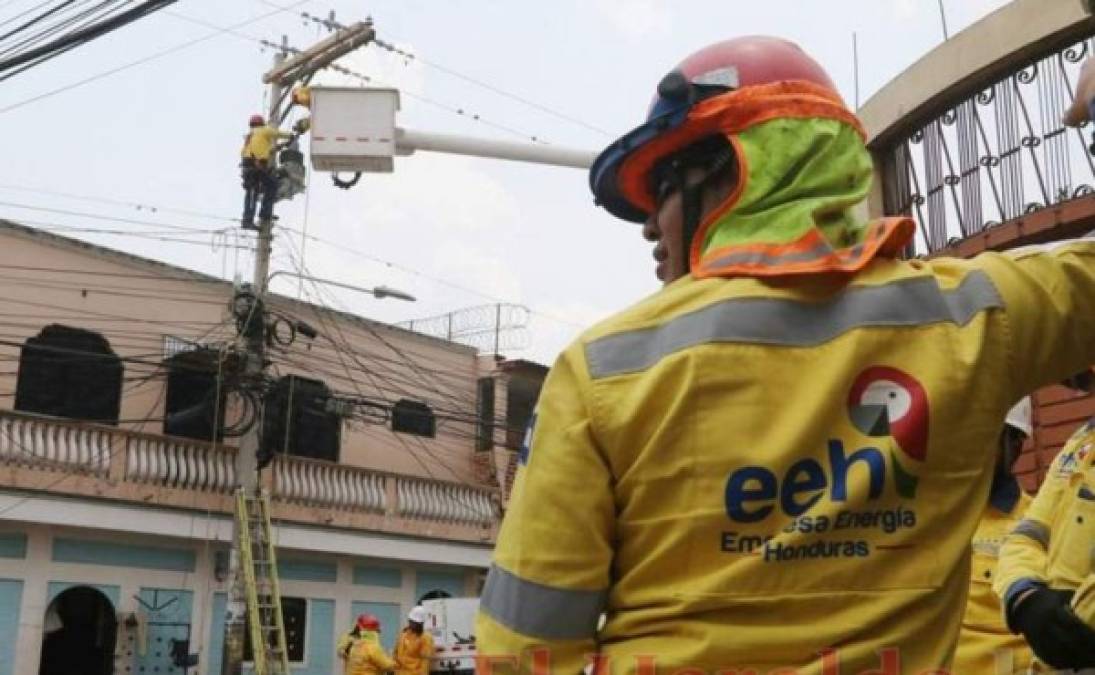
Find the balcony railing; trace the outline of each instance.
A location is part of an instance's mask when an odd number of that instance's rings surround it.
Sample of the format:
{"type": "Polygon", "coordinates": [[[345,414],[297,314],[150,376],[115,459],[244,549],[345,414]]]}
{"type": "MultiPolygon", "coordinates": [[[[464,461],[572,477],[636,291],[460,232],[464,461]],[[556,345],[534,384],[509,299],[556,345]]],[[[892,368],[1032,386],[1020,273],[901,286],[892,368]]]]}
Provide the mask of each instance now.
{"type": "MultiPolygon", "coordinates": [[[[233,447],[8,411],[0,411],[0,466],[14,467],[11,484],[0,478],[0,485],[73,494],[85,491],[97,497],[226,512],[232,506],[229,497],[236,485],[235,460],[237,450],[233,447]],[[79,482],[43,481],[27,474],[44,471],[102,479],[92,489],[79,482]]],[[[418,478],[302,458],[280,456],[263,478],[274,503],[274,516],[278,518],[412,534],[483,540],[500,521],[495,491],[471,485],[418,478]]]]}
{"type": "Polygon", "coordinates": [[[387,494],[387,476],[352,467],[291,457],[281,457],[274,464],[274,483],[273,494],[276,499],[288,502],[324,508],[358,510],[384,514],[388,511],[387,494]]]}
{"type": "Polygon", "coordinates": [[[112,458],[116,451],[117,432],[99,427],[69,425],[44,418],[0,414],[0,463],[11,465],[66,470],[104,477],[108,476],[112,458]]]}
{"type": "Polygon", "coordinates": [[[955,88],[954,95],[926,115],[919,114],[875,152],[881,160],[884,186],[884,208],[889,215],[909,214],[918,222],[917,253],[932,253],[1003,222],[1094,192],[1095,163],[1088,151],[1091,126],[1076,130],[1063,127],[1060,117],[1073,101],[1080,62],[1095,52],[1095,43],[1090,37],[1076,42],[1074,38],[1065,44],[1047,42],[1042,53],[1015,65],[1008,74],[984,81],[968,81],[955,88]]]}
{"type": "Polygon", "coordinates": [[[232,448],[199,442],[189,442],[173,438],[125,434],[125,479],[129,481],[196,491],[229,494],[236,483],[235,461],[236,451],[232,448]]]}

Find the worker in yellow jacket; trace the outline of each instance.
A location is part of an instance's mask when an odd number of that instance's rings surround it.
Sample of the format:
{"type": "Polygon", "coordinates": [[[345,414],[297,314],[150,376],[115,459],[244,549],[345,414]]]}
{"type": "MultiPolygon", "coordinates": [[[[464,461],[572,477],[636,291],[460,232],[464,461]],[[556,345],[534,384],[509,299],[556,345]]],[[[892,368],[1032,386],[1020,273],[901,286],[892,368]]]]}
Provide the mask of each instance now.
{"type": "Polygon", "coordinates": [[[1032,433],[1032,405],[1030,397],[1025,397],[1008,412],[998,443],[995,467],[989,497],[971,544],[971,564],[969,590],[952,671],[957,674],[1001,675],[1026,673],[1033,658],[1031,650],[1025,639],[1011,632],[1004,619],[1001,602],[993,591],[993,580],[996,575],[1000,548],[1006,536],[1020,520],[1031,503],[1031,498],[1024,493],[1011,471],[1025,441],[1032,433]]]}
{"type": "MultiPolygon", "coordinates": [[[[1027,638],[1039,659],[1038,670],[1046,670],[1042,664],[1055,668],[1077,667],[1075,656],[1085,645],[1073,639],[1068,628],[1081,620],[1095,627],[1095,615],[1089,610],[1078,614],[1070,608],[1077,590],[1095,574],[1091,551],[1095,550],[1095,425],[1094,417],[1076,430],[1053,461],[1030,508],[1005,541],[1001,555],[1000,568],[994,586],[1006,608],[1009,625],[1027,638]]],[[[1091,376],[1072,378],[1075,385],[1091,391],[1091,376]]],[[[1094,667],[1095,659],[1078,665],[1094,667]]]]}
{"type": "Polygon", "coordinates": [[[255,229],[254,220],[256,207],[260,208],[258,215],[261,221],[269,221],[273,216],[273,209],[277,196],[278,181],[274,171],[274,155],[278,140],[291,138],[292,134],[280,131],[277,127],[267,124],[262,115],[251,115],[249,122],[249,131],[245,137],[241,153],[241,174],[245,195],[243,216],[240,224],[247,229],[255,229]]]}
{"type": "Polygon", "coordinates": [[[376,675],[395,670],[398,664],[387,655],[380,643],[379,636],[381,625],[378,618],[370,614],[363,614],[358,617],[353,631],[341,639],[337,647],[338,656],[345,661],[344,675],[376,675]]]}
{"type": "Polygon", "coordinates": [[[968,587],[969,544],[989,496],[996,440],[1009,407],[1029,392],[1095,361],[1095,238],[966,259],[898,260],[915,233],[908,217],[861,223],[852,208],[868,196],[873,171],[862,127],[821,67],[790,42],[752,36],[718,43],[691,55],[660,81],[648,121],[602,151],[590,171],[597,202],[621,219],[643,223],[664,288],[587,331],[560,354],[545,383],[520,457],[518,473],[481,601],[476,632],[480,672],[581,672],[591,653],[616,672],[664,673],[794,669],[797,675],[870,672],[921,674],[951,665],[968,587]]]}
{"type": "Polygon", "coordinates": [[[408,624],[401,632],[397,641],[394,653],[394,657],[398,664],[396,675],[427,675],[429,671],[430,660],[434,653],[434,642],[431,634],[425,631],[426,612],[425,608],[419,605],[412,608],[408,615],[408,624]]]}

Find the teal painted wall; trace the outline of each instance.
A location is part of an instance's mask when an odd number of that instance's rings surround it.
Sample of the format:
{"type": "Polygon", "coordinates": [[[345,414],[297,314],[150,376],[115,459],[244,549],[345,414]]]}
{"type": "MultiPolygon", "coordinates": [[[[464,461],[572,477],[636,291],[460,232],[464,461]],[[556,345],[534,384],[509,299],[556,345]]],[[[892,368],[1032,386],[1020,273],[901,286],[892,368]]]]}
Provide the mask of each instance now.
{"type": "Polygon", "coordinates": [[[56,562],[78,563],[186,572],[195,572],[196,556],[193,550],[144,546],[133,546],[100,541],[60,538],[54,538],[53,543],[52,560],[56,562]]]}
{"type": "Polygon", "coordinates": [[[23,582],[18,580],[12,580],[0,579],[0,636],[4,636],[0,641],[0,675],[14,675],[15,661],[15,650],[18,634],[23,582]]]}
{"type": "MultiPolygon", "coordinates": [[[[171,653],[171,640],[185,640],[192,620],[192,593],[186,590],[153,588],[141,588],[139,593],[140,605],[145,612],[148,619],[147,632],[147,648],[143,656],[136,650],[128,650],[135,673],[160,673],[166,675],[181,675],[182,669],[173,665],[171,653]]],[[[191,635],[191,654],[196,651],[196,636],[191,635]]]]}
{"type": "Polygon", "coordinates": [[[335,672],[335,660],[336,632],[334,624],[335,600],[314,599],[309,601],[307,632],[306,665],[302,668],[292,668],[293,673],[300,675],[330,675],[335,672]]]}
{"type": "Polygon", "coordinates": [[[415,599],[417,600],[429,591],[436,590],[442,590],[447,592],[453,597],[466,597],[464,575],[457,573],[452,573],[425,571],[419,570],[416,574],[416,586],[415,599]]]}
{"type": "MultiPolygon", "coordinates": [[[[354,619],[361,614],[373,614],[380,620],[382,628],[381,635],[381,642],[387,652],[391,655],[398,634],[402,627],[402,612],[399,604],[393,603],[367,602],[352,602],[352,615],[354,619]]],[[[340,627],[340,633],[348,631],[352,626],[340,627]]]]}
{"type": "Polygon", "coordinates": [[[62,582],[54,581],[48,583],[47,590],[47,604],[53,600],[64,591],[70,588],[80,586],[85,586],[96,589],[105,595],[117,609],[119,604],[120,592],[120,587],[116,585],[103,585],[75,582],[62,582]]]}
{"type": "Polygon", "coordinates": [[[0,534],[0,558],[12,558],[21,559],[26,557],[27,541],[27,534],[19,532],[6,532],[0,534]]]}
{"type": "Polygon", "coordinates": [[[214,593],[212,605],[212,615],[209,622],[209,633],[207,637],[206,648],[200,658],[199,671],[208,675],[219,675],[221,664],[223,644],[224,618],[227,598],[225,593],[214,593]]]}
{"type": "Polygon", "coordinates": [[[402,570],[396,568],[362,565],[354,565],[352,584],[394,588],[400,588],[402,584],[402,570]]]}
{"type": "Polygon", "coordinates": [[[283,560],[279,558],[278,563],[279,577],[283,579],[332,583],[337,582],[337,564],[332,562],[288,558],[283,560]]]}

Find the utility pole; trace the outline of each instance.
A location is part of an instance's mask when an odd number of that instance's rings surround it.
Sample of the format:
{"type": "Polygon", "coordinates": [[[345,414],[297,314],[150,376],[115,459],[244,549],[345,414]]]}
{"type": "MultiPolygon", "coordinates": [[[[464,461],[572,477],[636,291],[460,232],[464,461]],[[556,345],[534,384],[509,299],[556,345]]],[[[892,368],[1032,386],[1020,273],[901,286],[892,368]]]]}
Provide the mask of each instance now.
{"type": "MultiPolygon", "coordinates": [[[[276,51],[272,69],[262,77],[269,86],[269,106],[267,123],[276,127],[281,121],[281,103],[285,90],[297,82],[308,79],[318,70],[332,64],[337,58],[369,42],[375,35],[370,22],[359,22],[290,57],[287,37],[283,36],[281,48],[276,51]]],[[[239,318],[243,306],[242,334],[245,339],[246,355],[244,366],[244,381],[249,384],[260,382],[265,371],[265,330],[264,301],[268,284],[273,235],[273,220],[260,220],[252,283],[249,290],[237,294],[233,308],[239,318]]],[[[233,521],[233,537],[230,555],[231,591],[226,607],[221,668],[221,675],[241,675],[246,631],[246,603],[244,575],[241,552],[240,523],[247,515],[237,513],[233,521]]],[[[260,490],[258,456],[262,440],[262,400],[257,397],[254,424],[241,439],[236,461],[237,491],[249,496],[258,495],[260,490]]]]}
{"type": "MultiPolygon", "coordinates": [[[[263,300],[266,288],[273,237],[273,221],[260,219],[251,291],[253,295],[245,324],[246,340],[245,382],[259,379],[264,371],[265,339],[262,331],[253,328],[263,326],[263,300]]],[[[230,555],[231,591],[226,607],[221,670],[221,675],[240,675],[243,663],[246,625],[245,620],[246,604],[240,550],[240,517],[233,518],[233,537],[230,555]]],[[[259,406],[255,411],[256,418],[252,427],[240,440],[235,466],[239,490],[247,494],[256,494],[259,488],[258,456],[261,440],[262,418],[259,406]]],[[[280,116],[280,101],[283,89],[279,81],[270,82],[268,124],[277,126],[280,116]]],[[[285,61],[287,53],[284,48],[275,53],[273,67],[277,68],[285,61]]]]}

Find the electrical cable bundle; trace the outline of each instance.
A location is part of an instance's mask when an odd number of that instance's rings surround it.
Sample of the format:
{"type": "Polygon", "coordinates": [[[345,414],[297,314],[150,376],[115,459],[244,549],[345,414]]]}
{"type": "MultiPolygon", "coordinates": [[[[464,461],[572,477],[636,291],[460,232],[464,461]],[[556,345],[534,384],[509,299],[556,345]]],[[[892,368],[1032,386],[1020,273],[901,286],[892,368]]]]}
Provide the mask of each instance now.
{"type": "Polygon", "coordinates": [[[175,3],[178,0],[146,0],[133,7],[133,0],[47,0],[0,23],[0,30],[12,23],[23,20],[0,34],[0,81],[8,79],[64,53],[114,31],[175,3]],[[30,13],[39,10],[37,14],[24,19],[30,13]]]}

